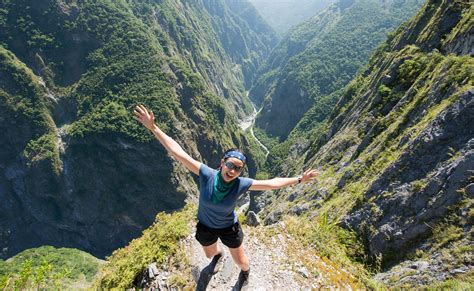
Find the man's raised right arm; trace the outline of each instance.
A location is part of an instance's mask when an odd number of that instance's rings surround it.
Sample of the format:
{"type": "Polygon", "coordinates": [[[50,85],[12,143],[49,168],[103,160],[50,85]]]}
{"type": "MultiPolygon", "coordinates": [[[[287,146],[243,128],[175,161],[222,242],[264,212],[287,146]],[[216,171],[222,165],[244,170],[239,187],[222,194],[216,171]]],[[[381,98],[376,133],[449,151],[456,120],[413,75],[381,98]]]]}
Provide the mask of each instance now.
{"type": "Polygon", "coordinates": [[[202,163],[194,159],[185,152],[179,144],[160,129],[155,123],[154,118],[154,114],[152,111],[148,111],[143,105],[138,105],[135,109],[134,114],[135,114],[134,118],[141,123],[148,129],[151,130],[154,135],[165,148],[172,157],[176,158],[180,162],[188,169],[195,174],[199,176],[199,169],[202,163]]]}

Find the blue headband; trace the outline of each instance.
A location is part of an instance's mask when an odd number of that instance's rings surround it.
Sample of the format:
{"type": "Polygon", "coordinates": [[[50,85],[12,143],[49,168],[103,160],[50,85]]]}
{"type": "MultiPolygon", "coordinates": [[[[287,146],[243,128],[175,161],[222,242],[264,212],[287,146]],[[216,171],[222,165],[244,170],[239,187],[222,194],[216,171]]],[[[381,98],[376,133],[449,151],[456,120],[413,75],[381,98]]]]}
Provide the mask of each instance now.
{"type": "Polygon", "coordinates": [[[241,152],[232,150],[234,151],[230,151],[226,153],[225,152],[224,159],[230,158],[231,157],[236,158],[240,160],[244,163],[246,163],[246,158],[241,152]]]}

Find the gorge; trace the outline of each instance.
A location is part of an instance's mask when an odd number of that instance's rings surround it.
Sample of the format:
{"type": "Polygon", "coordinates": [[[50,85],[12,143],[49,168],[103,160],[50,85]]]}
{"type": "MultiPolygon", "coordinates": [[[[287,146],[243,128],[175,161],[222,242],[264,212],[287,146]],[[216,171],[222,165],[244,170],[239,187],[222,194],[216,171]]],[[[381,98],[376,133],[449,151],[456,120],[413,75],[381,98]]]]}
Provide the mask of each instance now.
{"type": "MultiPolygon", "coordinates": [[[[250,210],[256,212],[264,224],[249,233],[267,243],[277,245],[281,236],[298,242],[298,279],[314,283],[322,271],[301,254],[307,249],[344,276],[344,280],[329,276],[317,288],[343,287],[377,289],[379,285],[391,288],[412,288],[418,286],[472,287],[473,270],[472,233],[474,186],[474,86],[473,4],[463,0],[340,0],[287,32],[282,38],[262,18],[247,0],[76,1],[72,0],[8,0],[0,3],[0,256],[3,260],[44,245],[76,248],[108,261],[96,284],[104,288],[137,288],[136,281],[150,262],[171,266],[160,271],[175,272],[178,289],[194,285],[189,264],[180,257],[177,245],[188,243],[199,181],[167,153],[152,136],[131,118],[132,107],[141,103],[153,109],[159,126],[191,155],[211,166],[217,166],[225,148],[240,147],[249,154],[248,175],[259,179],[300,174],[303,169],[315,168],[321,172],[317,182],[274,191],[250,193],[250,210]],[[247,129],[238,125],[250,115],[256,118],[247,129]]],[[[9,286],[6,274],[4,261],[0,260],[0,286],[9,286]]]]}

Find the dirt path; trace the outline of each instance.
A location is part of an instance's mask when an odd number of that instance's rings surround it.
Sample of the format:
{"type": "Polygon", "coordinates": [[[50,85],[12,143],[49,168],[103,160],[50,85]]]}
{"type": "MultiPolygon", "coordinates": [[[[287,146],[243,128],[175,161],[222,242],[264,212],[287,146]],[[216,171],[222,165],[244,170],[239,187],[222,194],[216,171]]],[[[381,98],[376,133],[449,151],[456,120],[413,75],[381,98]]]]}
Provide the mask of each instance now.
{"type": "MultiPolygon", "coordinates": [[[[264,241],[257,235],[258,229],[245,226],[243,228],[245,235],[244,240],[247,256],[249,257],[251,270],[249,284],[244,290],[289,290],[316,289],[322,285],[318,283],[318,278],[312,278],[311,274],[302,266],[294,265],[288,259],[286,254],[288,243],[286,238],[280,235],[264,241]]],[[[213,276],[208,286],[207,290],[232,290],[237,280],[240,269],[235,265],[227,248],[221,244],[224,251],[224,265],[221,271],[213,276]]],[[[193,267],[193,276],[196,282],[199,277],[200,271],[210,263],[210,259],[206,258],[202,249],[198,242],[193,238],[194,234],[187,239],[187,245],[190,256],[190,262],[193,267]]]]}

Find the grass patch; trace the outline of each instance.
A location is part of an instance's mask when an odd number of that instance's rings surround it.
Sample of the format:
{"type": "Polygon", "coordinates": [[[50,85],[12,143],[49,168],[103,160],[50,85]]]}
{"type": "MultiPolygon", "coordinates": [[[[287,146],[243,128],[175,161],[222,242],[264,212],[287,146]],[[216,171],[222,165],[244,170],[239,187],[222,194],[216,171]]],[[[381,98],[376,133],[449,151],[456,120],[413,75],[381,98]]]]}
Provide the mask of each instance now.
{"type": "MultiPolygon", "coordinates": [[[[337,266],[336,269],[343,269],[348,271],[360,285],[364,285],[370,288],[370,286],[374,287],[378,284],[370,278],[370,274],[365,268],[362,263],[365,259],[364,248],[354,232],[343,229],[334,222],[329,222],[328,218],[326,214],[320,214],[317,218],[310,220],[300,217],[285,217],[283,221],[289,234],[294,237],[306,247],[313,249],[322,256],[337,266]]],[[[348,282],[344,282],[350,286],[354,283],[348,282]]]]}
{"type": "Polygon", "coordinates": [[[427,291],[436,290],[474,290],[474,271],[472,270],[464,274],[455,278],[452,278],[442,282],[435,282],[427,286],[420,288],[420,290],[429,290],[427,291]]]}

